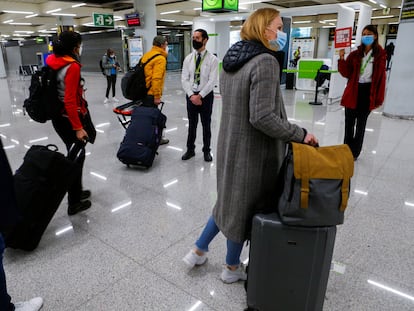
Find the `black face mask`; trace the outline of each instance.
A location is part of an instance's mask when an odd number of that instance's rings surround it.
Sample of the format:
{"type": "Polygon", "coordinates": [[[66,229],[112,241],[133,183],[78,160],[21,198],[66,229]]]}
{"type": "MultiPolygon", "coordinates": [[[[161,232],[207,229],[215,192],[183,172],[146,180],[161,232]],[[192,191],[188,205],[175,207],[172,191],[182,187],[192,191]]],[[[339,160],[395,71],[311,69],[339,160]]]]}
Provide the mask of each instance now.
{"type": "Polygon", "coordinates": [[[200,42],[193,40],[192,42],[193,48],[197,50],[201,48],[203,45],[203,44],[204,43],[200,42]]]}

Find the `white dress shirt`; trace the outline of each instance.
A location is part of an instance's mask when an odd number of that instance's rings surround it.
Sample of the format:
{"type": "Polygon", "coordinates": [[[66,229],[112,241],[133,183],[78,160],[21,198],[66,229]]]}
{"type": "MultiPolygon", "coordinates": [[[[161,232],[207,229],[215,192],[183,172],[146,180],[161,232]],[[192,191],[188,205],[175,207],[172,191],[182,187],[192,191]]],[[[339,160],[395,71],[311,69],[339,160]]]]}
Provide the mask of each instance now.
{"type": "Polygon", "coordinates": [[[188,55],[184,59],[181,78],[182,86],[185,92],[189,97],[195,93],[193,92],[198,92],[201,96],[203,98],[213,90],[217,82],[218,74],[218,58],[207,50],[201,52],[200,79],[200,84],[195,86],[194,81],[194,76],[196,68],[195,64],[198,55],[198,51],[194,51],[188,55]]]}

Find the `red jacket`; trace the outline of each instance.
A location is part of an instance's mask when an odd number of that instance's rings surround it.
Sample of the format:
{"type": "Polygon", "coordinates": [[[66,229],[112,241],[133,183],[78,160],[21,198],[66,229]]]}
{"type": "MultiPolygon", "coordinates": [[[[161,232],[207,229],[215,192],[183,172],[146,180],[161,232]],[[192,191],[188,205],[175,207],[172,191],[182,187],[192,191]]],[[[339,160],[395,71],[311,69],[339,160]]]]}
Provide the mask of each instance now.
{"type": "Polygon", "coordinates": [[[46,62],[52,69],[57,70],[69,64],[71,64],[68,68],[64,80],[64,106],[65,112],[72,126],[72,130],[78,130],[83,128],[82,124],[79,117],[79,112],[84,116],[87,112],[86,101],[83,100],[84,92],[83,88],[80,83],[81,75],[80,76],[81,65],[79,62],[70,56],[62,56],[62,57],[52,54],[47,57],[46,62]]]}
{"type": "MultiPolygon", "coordinates": [[[[363,56],[364,56],[363,47],[359,45],[358,49],[350,53],[346,60],[338,60],[338,69],[342,76],[349,79],[342,97],[341,105],[347,108],[356,109],[358,94],[358,88],[360,69],[363,56]]],[[[370,94],[370,111],[382,105],[385,95],[386,73],[386,51],[380,46],[378,46],[378,50],[376,54],[373,55],[374,59],[371,89],[370,94]]]]}

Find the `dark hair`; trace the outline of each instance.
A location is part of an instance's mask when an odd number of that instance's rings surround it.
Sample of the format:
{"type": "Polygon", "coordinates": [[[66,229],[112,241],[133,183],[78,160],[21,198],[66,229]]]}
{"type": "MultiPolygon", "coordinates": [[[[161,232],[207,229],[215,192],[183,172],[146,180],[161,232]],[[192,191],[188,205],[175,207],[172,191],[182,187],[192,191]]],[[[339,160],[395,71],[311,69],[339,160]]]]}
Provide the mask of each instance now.
{"type": "Polygon", "coordinates": [[[69,55],[73,56],[73,52],[74,48],[81,44],[82,40],[81,36],[79,33],[71,31],[63,31],[58,37],[58,38],[53,41],[53,53],[59,56],[69,55]]]}
{"type": "MultiPolygon", "coordinates": [[[[378,51],[379,51],[378,34],[377,26],[370,24],[371,25],[367,25],[363,28],[362,32],[365,30],[367,30],[373,33],[376,37],[372,45],[373,55],[377,55],[378,51]]],[[[362,43],[361,45],[365,47],[362,43]]]]}
{"type": "Polygon", "coordinates": [[[202,36],[202,39],[209,39],[209,37],[206,31],[207,30],[202,29],[198,29],[193,32],[200,32],[202,36]]]}

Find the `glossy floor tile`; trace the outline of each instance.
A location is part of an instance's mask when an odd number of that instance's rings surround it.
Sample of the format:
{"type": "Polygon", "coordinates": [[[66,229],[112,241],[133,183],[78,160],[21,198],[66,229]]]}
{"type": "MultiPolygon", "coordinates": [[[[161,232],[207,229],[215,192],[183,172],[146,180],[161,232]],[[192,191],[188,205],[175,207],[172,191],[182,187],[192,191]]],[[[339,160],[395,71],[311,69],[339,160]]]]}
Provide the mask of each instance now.
{"type": "MultiPolygon", "coordinates": [[[[6,250],[4,261],[9,291],[15,302],[39,295],[45,299],[43,311],[112,310],[181,310],[185,311],[214,310],[218,311],[243,310],[246,306],[246,297],[242,283],[226,285],[219,280],[225,257],[225,239],[221,234],[212,242],[207,264],[189,271],[182,262],[182,258],[192,246],[210,214],[216,199],[216,162],[205,163],[202,154],[201,124],[199,127],[195,158],[182,162],[181,157],[185,151],[188,125],[184,95],[180,83],[180,72],[168,72],[166,80],[163,111],[168,116],[166,136],[171,142],[160,147],[153,167],[147,170],[127,167],[117,160],[116,153],[125,131],[112,111],[115,103],[103,104],[106,82],[101,74],[85,73],[88,100],[98,136],[95,144],[86,146],[88,153],[84,170],[84,186],[92,191],[92,208],[74,216],[68,217],[66,198],[62,203],[47,229],[37,249],[29,253],[10,249],[6,250]]],[[[414,310],[414,231],[412,225],[414,218],[414,142],[412,138],[414,122],[382,117],[381,109],[371,114],[368,120],[363,152],[355,164],[355,170],[351,185],[351,194],[344,224],[338,227],[334,256],[324,307],[324,311],[397,311],[414,310]]],[[[63,151],[63,145],[49,123],[41,124],[31,121],[22,109],[23,99],[27,97],[29,80],[16,76],[0,80],[0,135],[14,171],[18,168],[28,147],[33,144],[55,144],[63,151]]],[[[338,102],[331,102],[321,96],[322,106],[308,105],[314,98],[313,92],[283,90],[286,108],[290,120],[318,136],[321,145],[339,144],[343,141],[344,111],[338,102]]],[[[212,121],[212,153],[214,158],[222,104],[220,96],[216,93],[212,121]]],[[[248,260],[248,246],[242,252],[242,260],[248,260]]],[[[117,97],[122,98],[118,78],[117,97]]]]}

